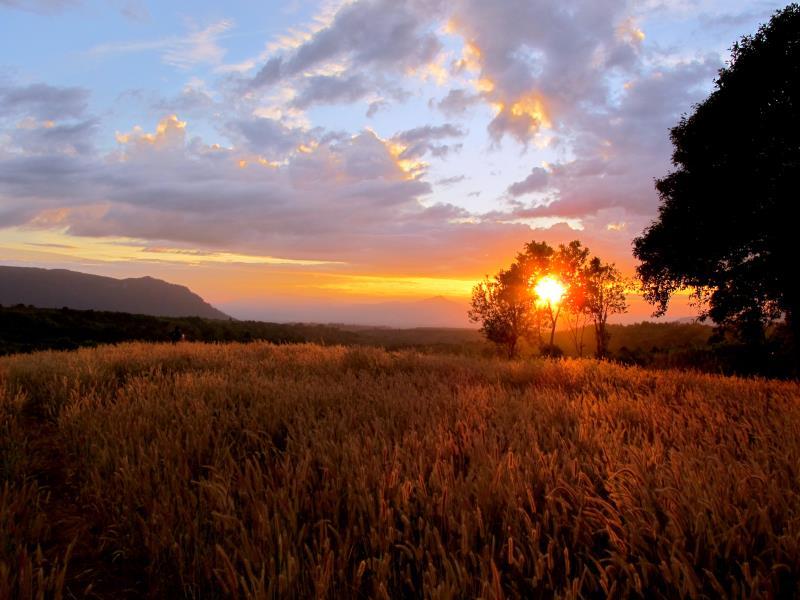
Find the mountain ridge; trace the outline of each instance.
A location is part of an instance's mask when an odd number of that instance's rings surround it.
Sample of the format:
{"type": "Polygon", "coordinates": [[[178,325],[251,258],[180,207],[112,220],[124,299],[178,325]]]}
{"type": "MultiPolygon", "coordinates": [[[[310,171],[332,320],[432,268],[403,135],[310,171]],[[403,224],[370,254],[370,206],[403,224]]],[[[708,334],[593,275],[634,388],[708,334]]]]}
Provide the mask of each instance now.
{"type": "Polygon", "coordinates": [[[51,269],[32,267],[0,266],[0,305],[9,306],[20,304],[31,305],[42,308],[59,308],[66,307],[78,310],[95,310],[170,317],[184,317],[193,316],[211,319],[230,319],[228,315],[214,307],[185,286],[168,282],[149,276],[119,279],[64,269],[51,269]]]}

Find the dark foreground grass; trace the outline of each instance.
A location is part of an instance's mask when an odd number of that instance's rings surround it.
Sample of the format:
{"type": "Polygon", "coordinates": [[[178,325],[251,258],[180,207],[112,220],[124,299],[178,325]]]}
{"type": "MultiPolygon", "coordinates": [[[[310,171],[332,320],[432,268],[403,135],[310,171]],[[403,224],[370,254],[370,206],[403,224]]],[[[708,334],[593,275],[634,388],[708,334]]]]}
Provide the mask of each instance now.
{"type": "Polygon", "coordinates": [[[589,361],[519,362],[344,347],[186,344],[170,345],[130,344],[68,353],[46,353],[0,358],[0,598],[91,597],[281,598],[286,597],[576,598],[581,597],[780,597],[800,592],[800,385],[645,370],[589,361]]]}

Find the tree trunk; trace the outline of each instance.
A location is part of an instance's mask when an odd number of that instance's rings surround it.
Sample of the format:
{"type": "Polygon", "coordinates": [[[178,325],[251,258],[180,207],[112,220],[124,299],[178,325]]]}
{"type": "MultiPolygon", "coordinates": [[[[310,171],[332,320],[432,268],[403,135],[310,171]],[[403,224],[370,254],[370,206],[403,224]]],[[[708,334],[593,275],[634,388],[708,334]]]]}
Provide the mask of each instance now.
{"type": "Polygon", "coordinates": [[[513,359],[515,355],[516,351],[517,340],[512,340],[514,341],[509,341],[507,344],[507,349],[508,357],[509,359],[513,359]]]}
{"type": "Polygon", "coordinates": [[[560,312],[560,305],[554,314],[551,307],[550,309],[551,321],[552,321],[551,325],[550,340],[549,344],[551,348],[554,344],[554,336],[557,322],[560,312]]]}
{"type": "Polygon", "coordinates": [[[791,341],[794,367],[797,372],[796,374],[800,373],[800,306],[796,305],[790,307],[786,314],[787,323],[792,339],[791,341]]]}
{"type": "Polygon", "coordinates": [[[604,321],[597,321],[595,324],[596,348],[596,357],[600,359],[605,358],[607,351],[607,337],[605,325],[606,325],[604,321]]]}

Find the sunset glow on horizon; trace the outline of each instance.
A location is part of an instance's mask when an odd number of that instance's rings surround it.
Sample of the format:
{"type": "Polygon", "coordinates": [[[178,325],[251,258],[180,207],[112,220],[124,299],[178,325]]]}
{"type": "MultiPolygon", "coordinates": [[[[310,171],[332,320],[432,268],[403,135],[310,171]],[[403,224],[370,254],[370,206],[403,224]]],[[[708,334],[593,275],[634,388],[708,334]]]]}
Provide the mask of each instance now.
{"type": "MultiPolygon", "coordinates": [[[[233,314],[246,303],[250,314],[268,320],[277,299],[342,302],[420,300],[441,296],[463,303],[475,282],[509,264],[522,244],[536,239],[555,246],[577,239],[631,277],[635,266],[629,244],[657,214],[658,199],[652,180],[670,171],[669,128],[709,91],[732,39],[753,30],[780,4],[714,0],[703,1],[701,18],[681,2],[633,3],[617,0],[568,5],[536,0],[477,1],[371,0],[276,3],[160,3],[132,0],[111,4],[92,0],[23,0],[0,5],[0,172],[0,264],[68,269],[118,277],[153,276],[184,285],[233,314]]],[[[634,300],[630,318],[647,319],[653,309],[634,300]]],[[[694,314],[681,300],[668,317],[694,314]]]]}

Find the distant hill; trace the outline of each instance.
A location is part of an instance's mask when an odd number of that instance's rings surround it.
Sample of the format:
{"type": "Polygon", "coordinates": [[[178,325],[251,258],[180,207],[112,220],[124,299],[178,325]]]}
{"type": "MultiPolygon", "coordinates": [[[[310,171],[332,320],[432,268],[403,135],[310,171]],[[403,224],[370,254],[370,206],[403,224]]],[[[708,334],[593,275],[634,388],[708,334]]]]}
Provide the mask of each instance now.
{"type": "Polygon", "coordinates": [[[96,310],[171,317],[184,317],[193,316],[211,319],[229,319],[228,315],[216,309],[186,287],[149,277],[120,279],[82,273],[69,270],[0,266],[0,305],[9,306],[20,304],[31,305],[42,308],[58,308],[67,307],[78,310],[96,310]]]}

